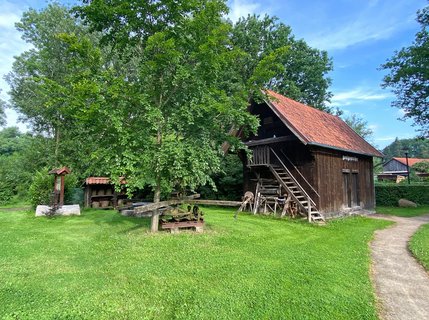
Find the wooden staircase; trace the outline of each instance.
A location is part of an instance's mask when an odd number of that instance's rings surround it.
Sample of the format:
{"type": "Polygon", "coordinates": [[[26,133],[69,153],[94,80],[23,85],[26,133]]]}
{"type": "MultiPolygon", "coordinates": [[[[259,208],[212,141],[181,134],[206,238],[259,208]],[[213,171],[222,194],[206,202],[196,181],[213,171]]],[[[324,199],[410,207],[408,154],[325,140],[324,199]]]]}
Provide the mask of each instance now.
{"type": "Polygon", "coordinates": [[[323,215],[319,212],[315,203],[285,165],[273,149],[267,146],[260,147],[258,154],[254,155],[250,166],[267,166],[275,178],[275,181],[270,181],[270,184],[265,183],[257,184],[260,190],[256,190],[256,193],[254,211],[256,212],[258,206],[261,200],[258,194],[268,199],[266,189],[270,190],[272,194],[274,190],[278,190],[280,186],[290,195],[292,199],[299,207],[301,214],[307,216],[309,222],[320,223],[324,223],[325,221],[323,215]]]}

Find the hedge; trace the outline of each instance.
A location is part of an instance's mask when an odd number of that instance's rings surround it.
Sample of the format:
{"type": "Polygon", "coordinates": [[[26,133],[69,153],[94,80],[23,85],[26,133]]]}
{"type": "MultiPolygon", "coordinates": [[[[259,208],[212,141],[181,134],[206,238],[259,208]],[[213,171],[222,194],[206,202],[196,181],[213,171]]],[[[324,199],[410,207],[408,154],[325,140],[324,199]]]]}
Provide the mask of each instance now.
{"type": "Polygon", "coordinates": [[[409,185],[405,184],[397,185],[384,185],[375,185],[376,202],[377,206],[398,206],[398,200],[402,198],[412,201],[420,205],[429,205],[429,185],[409,185]]]}

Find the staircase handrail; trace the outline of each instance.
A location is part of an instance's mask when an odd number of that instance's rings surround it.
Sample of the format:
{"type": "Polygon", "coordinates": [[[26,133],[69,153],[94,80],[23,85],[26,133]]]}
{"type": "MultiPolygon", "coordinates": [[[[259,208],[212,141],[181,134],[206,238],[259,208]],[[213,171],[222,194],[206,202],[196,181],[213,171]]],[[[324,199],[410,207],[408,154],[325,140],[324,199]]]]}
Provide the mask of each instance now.
{"type": "Polygon", "coordinates": [[[300,190],[306,197],[310,202],[311,202],[312,206],[317,207],[316,203],[313,200],[302,187],[291,173],[277,154],[270,146],[270,150],[274,155],[280,163],[283,168],[284,169],[286,170],[290,177],[300,190]]]}
{"type": "Polygon", "coordinates": [[[291,160],[289,159],[285,153],[281,150],[282,155],[286,158],[286,159],[293,167],[296,171],[310,188],[317,196],[319,199],[320,197],[320,195],[318,193],[308,181],[301,173],[291,160]]]}

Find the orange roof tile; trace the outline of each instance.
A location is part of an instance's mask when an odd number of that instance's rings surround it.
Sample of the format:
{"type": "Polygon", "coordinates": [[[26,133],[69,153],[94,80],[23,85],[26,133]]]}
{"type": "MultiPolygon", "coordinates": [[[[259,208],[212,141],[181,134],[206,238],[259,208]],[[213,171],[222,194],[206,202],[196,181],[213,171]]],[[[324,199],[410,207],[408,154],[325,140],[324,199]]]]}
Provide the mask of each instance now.
{"type": "Polygon", "coordinates": [[[110,178],[106,177],[87,177],[85,183],[88,184],[110,184],[110,178]]]}
{"type": "MultiPolygon", "coordinates": [[[[408,158],[408,162],[409,166],[412,166],[417,163],[426,161],[429,162],[429,159],[412,158],[408,158]]],[[[405,165],[406,165],[406,158],[393,157],[393,159],[405,165]]]]}
{"type": "Polygon", "coordinates": [[[383,157],[383,154],[378,151],[361,137],[342,120],[338,117],[319,110],[303,104],[270,90],[266,90],[269,100],[267,103],[288,128],[305,144],[314,145],[372,156],[383,157]]]}
{"type": "MultiPolygon", "coordinates": [[[[87,185],[90,184],[111,184],[111,182],[110,178],[106,177],[89,177],[87,178],[86,178],[85,182],[87,185]]],[[[125,184],[127,183],[124,177],[120,177],[119,179],[121,184],[125,184]]]]}

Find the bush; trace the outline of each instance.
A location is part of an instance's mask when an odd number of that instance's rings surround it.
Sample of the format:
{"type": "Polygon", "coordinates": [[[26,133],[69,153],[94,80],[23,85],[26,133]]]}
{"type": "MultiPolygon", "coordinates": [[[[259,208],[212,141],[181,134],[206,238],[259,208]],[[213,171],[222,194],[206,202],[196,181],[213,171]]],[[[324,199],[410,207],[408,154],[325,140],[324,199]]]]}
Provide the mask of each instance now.
{"type": "Polygon", "coordinates": [[[412,201],[420,205],[429,205],[429,185],[414,185],[402,184],[398,185],[388,184],[381,184],[375,186],[376,201],[377,206],[398,206],[398,200],[402,198],[412,201]]]}
{"type": "MultiPolygon", "coordinates": [[[[30,202],[34,209],[38,205],[50,205],[51,199],[51,195],[53,191],[54,185],[54,175],[48,174],[48,170],[44,170],[36,173],[33,179],[33,181],[29,189],[29,194],[30,202]]],[[[68,204],[72,203],[74,196],[74,189],[77,183],[76,177],[72,174],[65,176],[65,186],[64,203],[68,204]]]]}

